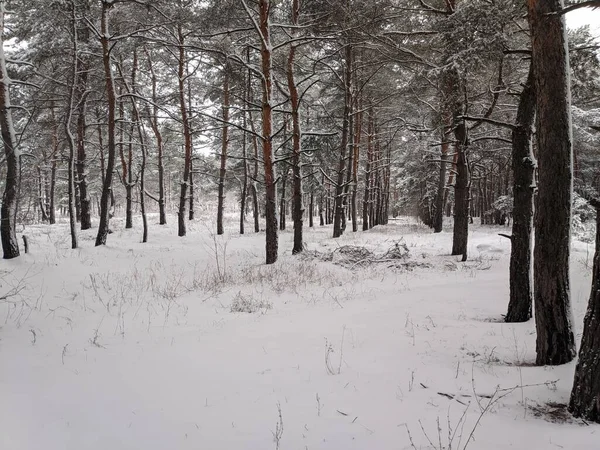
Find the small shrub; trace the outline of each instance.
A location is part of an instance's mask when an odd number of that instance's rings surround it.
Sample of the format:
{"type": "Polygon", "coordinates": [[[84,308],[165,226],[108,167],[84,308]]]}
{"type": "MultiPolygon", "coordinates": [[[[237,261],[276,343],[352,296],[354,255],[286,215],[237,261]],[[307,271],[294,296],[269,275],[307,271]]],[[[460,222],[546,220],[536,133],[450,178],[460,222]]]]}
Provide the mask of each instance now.
{"type": "Polygon", "coordinates": [[[238,292],[234,298],[230,306],[230,312],[246,313],[265,312],[273,307],[272,303],[266,300],[262,299],[259,300],[250,295],[245,295],[240,292],[238,292]]]}

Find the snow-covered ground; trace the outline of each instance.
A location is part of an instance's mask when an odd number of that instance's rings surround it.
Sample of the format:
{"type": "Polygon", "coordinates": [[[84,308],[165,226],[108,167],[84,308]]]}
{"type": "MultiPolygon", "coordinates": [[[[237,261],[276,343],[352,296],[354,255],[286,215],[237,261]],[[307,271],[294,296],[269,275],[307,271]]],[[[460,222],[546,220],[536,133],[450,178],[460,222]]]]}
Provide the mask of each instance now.
{"type": "MultiPolygon", "coordinates": [[[[26,227],[31,253],[10,261],[0,260],[0,295],[15,293],[0,303],[0,448],[8,450],[233,449],[582,449],[600,449],[600,426],[567,420],[559,405],[568,401],[575,366],[536,367],[534,322],[513,325],[500,322],[507,305],[509,241],[497,235],[507,228],[471,226],[468,263],[450,255],[451,231],[433,234],[410,219],[395,220],[391,225],[332,239],[330,227],[306,228],[307,256],[291,256],[292,231],[280,234],[280,260],[272,266],[264,266],[264,233],[237,235],[233,217],[225,236],[212,235],[213,222],[190,222],[187,237],[177,238],[174,217],[162,228],[152,216],[149,243],[140,244],[140,226],[125,231],[121,220],[113,219],[107,247],[94,248],[95,230],[80,233],[80,250],[70,251],[67,225],[26,227]],[[357,254],[358,249],[344,246],[365,247],[373,253],[357,254]],[[409,256],[397,260],[404,243],[409,256]]],[[[579,338],[589,292],[593,245],[574,241],[572,257],[572,301],[579,338]]]]}

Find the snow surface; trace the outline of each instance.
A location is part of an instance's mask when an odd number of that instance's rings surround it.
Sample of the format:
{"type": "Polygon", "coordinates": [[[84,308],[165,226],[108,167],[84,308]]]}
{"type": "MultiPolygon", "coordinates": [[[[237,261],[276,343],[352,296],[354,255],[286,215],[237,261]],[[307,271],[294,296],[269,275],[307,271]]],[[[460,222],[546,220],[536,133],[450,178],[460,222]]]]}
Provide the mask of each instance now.
{"type": "MultiPolygon", "coordinates": [[[[334,241],[329,227],[305,228],[310,256],[291,256],[292,230],[280,234],[280,260],[272,266],[264,265],[264,233],[238,236],[232,216],[225,236],[212,235],[212,220],[190,222],[187,237],[177,238],[175,216],[165,228],[151,216],[149,244],[140,243],[141,225],[126,231],[118,218],[110,223],[114,231],[105,247],[93,247],[96,229],[80,233],[81,250],[69,250],[68,224],[27,226],[30,253],[14,260],[0,262],[0,297],[14,288],[18,292],[0,303],[0,448],[9,450],[122,449],[554,449],[600,449],[600,426],[571,420],[561,421],[560,405],[568,401],[575,366],[535,367],[534,321],[520,325],[500,322],[507,305],[509,241],[497,235],[507,228],[471,225],[468,263],[450,255],[451,231],[435,234],[406,218],[367,232],[350,232],[334,241]],[[317,257],[345,245],[364,246],[379,256],[400,241],[409,248],[408,260],[373,263],[364,261],[344,267],[317,257]],[[231,312],[231,305],[241,300],[258,306],[255,313],[231,312]]],[[[578,339],[589,293],[593,245],[574,242],[572,256],[572,299],[578,339]]]]}

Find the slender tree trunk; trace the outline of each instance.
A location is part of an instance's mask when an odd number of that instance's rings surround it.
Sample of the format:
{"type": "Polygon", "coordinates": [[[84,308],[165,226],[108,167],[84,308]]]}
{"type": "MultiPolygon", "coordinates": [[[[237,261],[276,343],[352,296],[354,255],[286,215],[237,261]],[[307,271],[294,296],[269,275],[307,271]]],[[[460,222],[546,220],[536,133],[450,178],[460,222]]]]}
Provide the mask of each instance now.
{"type": "Polygon", "coordinates": [[[227,63],[226,63],[223,70],[223,98],[222,115],[223,119],[222,136],[218,190],[217,223],[217,234],[221,236],[224,232],[223,223],[223,213],[225,196],[224,189],[226,171],[228,144],[229,139],[228,134],[229,128],[228,124],[229,118],[230,94],[229,89],[229,68],[227,63]]]}
{"type": "Polygon", "coordinates": [[[570,102],[569,59],[564,16],[555,14],[564,6],[562,0],[529,0],[527,4],[532,38],[532,62],[534,69],[537,109],[537,133],[539,180],[536,214],[534,260],[534,295],[537,336],[536,347],[538,365],[551,365],[567,363],[575,357],[576,349],[572,327],[572,315],[570,301],[569,263],[572,190],[572,152],[570,102]]]}
{"type": "MultiPolygon", "coordinates": [[[[294,238],[292,254],[296,254],[302,252],[304,247],[303,240],[303,222],[304,208],[302,194],[301,140],[302,140],[300,119],[299,114],[300,99],[294,75],[294,69],[295,57],[297,46],[292,44],[288,55],[287,64],[287,78],[288,88],[290,95],[292,126],[292,150],[293,154],[292,161],[293,190],[292,199],[292,214],[294,233],[294,238]]],[[[292,10],[291,17],[293,26],[298,26],[299,15],[300,11],[300,0],[292,0],[292,10]]],[[[310,226],[312,226],[312,192],[311,195],[310,226]]]]}
{"type": "Polygon", "coordinates": [[[600,423],[600,297],[600,201],[594,200],[592,204],[596,209],[596,246],[593,265],[592,287],[587,310],[584,321],[584,326],[579,357],[575,371],[574,381],[569,404],[569,410],[574,416],[600,423]]]}
{"type": "Polygon", "coordinates": [[[442,143],[441,148],[439,177],[435,202],[435,209],[433,219],[433,227],[435,234],[443,231],[443,219],[448,187],[446,183],[447,162],[449,147],[449,143],[448,141],[450,137],[449,133],[446,129],[442,136],[442,143]]]}
{"type": "Polygon", "coordinates": [[[533,298],[531,274],[531,263],[534,175],[535,166],[532,148],[532,140],[535,115],[535,95],[533,75],[533,67],[530,67],[528,79],[520,98],[515,127],[512,133],[512,158],[514,202],[511,247],[510,274],[510,298],[505,322],[526,322],[532,317],[532,306],[533,298]]]}
{"type": "Polygon", "coordinates": [[[373,110],[371,106],[368,113],[367,136],[367,157],[365,169],[365,185],[363,199],[362,222],[362,227],[363,231],[371,229],[369,207],[370,209],[371,189],[371,176],[373,157],[373,145],[374,123],[373,110]]]}
{"type": "Polygon", "coordinates": [[[72,250],[78,247],[76,223],[75,198],[75,179],[76,173],[75,162],[77,142],[71,128],[77,93],[78,62],[78,41],[76,11],[74,0],[71,0],[71,21],[73,62],[72,67],[73,72],[69,91],[66,114],[65,115],[66,119],[64,125],[69,150],[68,167],[68,207],[70,227],[71,245],[72,250]]]}
{"type": "Polygon", "coordinates": [[[0,218],[0,234],[4,259],[10,259],[20,256],[19,247],[16,232],[17,193],[19,188],[20,155],[16,146],[17,142],[13,123],[9,90],[10,82],[6,66],[6,59],[4,51],[4,40],[5,0],[0,0],[0,125],[0,129],[7,166],[5,188],[2,199],[0,218]]]}
{"type": "Polygon", "coordinates": [[[108,154],[100,205],[100,218],[98,231],[95,244],[96,246],[105,245],[109,231],[109,213],[112,190],[113,172],[114,172],[116,151],[115,133],[116,100],[114,82],[110,55],[111,45],[109,40],[108,23],[108,14],[109,8],[113,5],[106,2],[102,2],[101,25],[101,40],[108,110],[108,144],[107,148],[108,154]]]}
{"type": "Polygon", "coordinates": [[[164,226],[167,222],[166,217],[165,199],[164,158],[163,139],[159,124],[158,115],[157,79],[152,61],[152,57],[146,48],[144,48],[148,64],[148,68],[151,76],[152,94],[152,110],[148,107],[148,113],[150,124],[156,139],[157,153],[158,182],[159,186],[158,204],[159,208],[159,224],[164,226]]]}
{"type": "Polygon", "coordinates": [[[286,228],[286,211],[287,207],[286,194],[287,196],[286,190],[287,186],[288,170],[286,170],[281,180],[281,188],[280,203],[279,210],[280,208],[279,223],[279,229],[283,232],[286,228]]]}
{"type": "Polygon", "coordinates": [[[342,236],[345,219],[344,212],[345,185],[344,187],[346,162],[346,153],[348,149],[348,145],[350,129],[350,120],[352,101],[352,60],[353,52],[351,44],[347,44],[345,48],[345,65],[344,88],[345,93],[341,144],[340,145],[340,152],[335,192],[334,206],[333,237],[336,238],[342,236]]]}
{"type": "Polygon", "coordinates": [[[185,82],[186,78],[185,63],[186,59],[185,48],[185,41],[181,25],[177,25],[178,47],[178,89],[180,108],[184,138],[184,167],[180,191],[180,197],[178,213],[178,236],[182,237],[186,235],[185,213],[186,208],[187,194],[191,170],[192,148],[191,134],[187,108],[185,97],[185,82]]]}

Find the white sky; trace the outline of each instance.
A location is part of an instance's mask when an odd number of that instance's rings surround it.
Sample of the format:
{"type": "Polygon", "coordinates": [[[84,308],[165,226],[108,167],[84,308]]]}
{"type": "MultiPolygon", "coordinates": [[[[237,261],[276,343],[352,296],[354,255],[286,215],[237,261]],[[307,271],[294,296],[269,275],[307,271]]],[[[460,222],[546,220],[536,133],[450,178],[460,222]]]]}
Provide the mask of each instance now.
{"type": "Polygon", "coordinates": [[[590,25],[590,31],[598,37],[600,37],[600,8],[593,9],[591,8],[584,8],[568,13],[566,16],[567,24],[569,28],[576,28],[580,27],[584,25],[590,25]]]}

